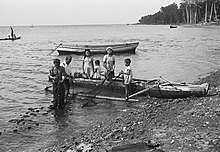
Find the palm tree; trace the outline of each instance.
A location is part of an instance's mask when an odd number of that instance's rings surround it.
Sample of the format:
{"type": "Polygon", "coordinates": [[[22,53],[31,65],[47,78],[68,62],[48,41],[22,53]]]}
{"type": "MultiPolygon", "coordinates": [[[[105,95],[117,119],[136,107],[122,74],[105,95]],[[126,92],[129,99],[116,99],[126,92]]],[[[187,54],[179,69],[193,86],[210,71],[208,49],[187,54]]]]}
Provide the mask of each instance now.
{"type": "Polygon", "coordinates": [[[188,8],[190,3],[189,4],[190,0],[182,0],[182,3],[186,5],[185,6],[186,11],[185,9],[186,13],[186,24],[190,24],[190,17],[188,8]]]}

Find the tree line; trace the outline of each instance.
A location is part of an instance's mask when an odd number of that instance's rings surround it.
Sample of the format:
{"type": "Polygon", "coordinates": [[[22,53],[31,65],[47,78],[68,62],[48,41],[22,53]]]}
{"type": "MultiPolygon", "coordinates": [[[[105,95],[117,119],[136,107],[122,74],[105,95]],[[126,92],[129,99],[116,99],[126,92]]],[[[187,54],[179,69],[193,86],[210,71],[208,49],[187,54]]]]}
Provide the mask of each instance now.
{"type": "Polygon", "coordinates": [[[141,17],[138,24],[196,24],[201,23],[199,24],[216,23],[220,23],[220,0],[182,0],[179,6],[178,5],[174,3],[164,7],[161,7],[159,11],[154,14],[152,14],[141,17]]]}

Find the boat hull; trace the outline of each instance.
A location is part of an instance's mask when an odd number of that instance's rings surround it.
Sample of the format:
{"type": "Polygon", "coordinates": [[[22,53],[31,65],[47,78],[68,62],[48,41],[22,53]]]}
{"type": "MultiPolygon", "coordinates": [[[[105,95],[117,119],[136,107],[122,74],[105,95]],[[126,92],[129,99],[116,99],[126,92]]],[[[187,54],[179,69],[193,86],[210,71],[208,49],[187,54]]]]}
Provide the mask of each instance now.
{"type": "Polygon", "coordinates": [[[197,85],[191,85],[184,84],[186,85],[177,84],[169,85],[171,84],[163,85],[158,85],[150,89],[149,90],[148,92],[151,97],[164,98],[173,98],[171,99],[180,98],[185,98],[194,96],[196,97],[200,97],[205,96],[208,92],[208,87],[209,87],[208,83],[203,83],[205,84],[197,85]]]}
{"type": "Polygon", "coordinates": [[[21,37],[17,37],[15,38],[6,38],[0,39],[1,41],[4,40],[13,40],[11,41],[21,39],[21,37]]]}
{"type": "Polygon", "coordinates": [[[134,43],[117,44],[115,45],[71,45],[73,46],[67,45],[60,45],[57,49],[57,50],[60,55],[75,54],[83,54],[85,49],[90,49],[93,55],[94,54],[106,54],[106,48],[108,47],[112,47],[114,51],[114,54],[121,53],[119,54],[126,53],[135,53],[135,51],[139,44],[139,42],[136,42],[134,43]]]}
{"type": "Polygon", "coordinates": [[[177,26],[170,26],[170,28],[177,28],[177,26]]]}
{"type": "MultiPolygon", "coordinates": [[[[119,78],[115,79],[117,80],[110,81],[99,80],[79,78],[75,78],[74,80],[73,78],[73,82],[76,87],[88,88],[92,90],[93,89],[98,87],[96,86],[101,86],[101,88],[103,88],[108,91],[112,91],[120,93],[124,93],[125,91],[125,85],[123,83],[123,79],[119,78]],[[102,82],[104,81],[104,83],[102,82]]],[[[130,94],[132,94],[140,91],[144,89],[149,88],[155,85],[155,82],[158,80],[146,80],[142,81],[138,80],[139,81],[132,81],[130,88],[130,94]]],[[[95,89],[95,90],[99,90],[100,88],[99,89],[95,89]]]]}
{"type": "MultiPolygon", "coordinates": [[[[99,84],[101,88],[105,88],[105,90],[114,91],[120,93],[124,93],[125,87],[123,83],[123,81],[117,80],[112,81],[114,82],[109,81],[99,80],[93,80],[81,78],[77,78],[73,80],[73,84],[74,83],[76,87],[80,87],[84,88],[91,89],[91,90],[95,88],[96,88],[99,84]],[[101,82],[105,81],[104,82],[104,83],[101,82]]],[[[134,90],[133,88],[132,90],[134,90]]]]}

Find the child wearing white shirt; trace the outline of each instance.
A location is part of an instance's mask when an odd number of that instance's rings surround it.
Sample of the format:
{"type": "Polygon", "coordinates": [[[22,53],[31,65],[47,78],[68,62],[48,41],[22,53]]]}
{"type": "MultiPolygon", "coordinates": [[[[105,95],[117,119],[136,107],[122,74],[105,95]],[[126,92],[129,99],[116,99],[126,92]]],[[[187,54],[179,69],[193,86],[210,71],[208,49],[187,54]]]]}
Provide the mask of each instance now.
{"type": "Polygon", "coordinates": [[[120,74],[123,74],[125,89],[125,98],[127,102],[128,100],[128,99],[130,92],[131,87],[131,83],[133,76],[133,75],[130,64],[131,64],[131,60],[128,58],[127,58],[124,60],[125,64],[125,68],[126,66],[125,70],[120,72],[120,74]]]}

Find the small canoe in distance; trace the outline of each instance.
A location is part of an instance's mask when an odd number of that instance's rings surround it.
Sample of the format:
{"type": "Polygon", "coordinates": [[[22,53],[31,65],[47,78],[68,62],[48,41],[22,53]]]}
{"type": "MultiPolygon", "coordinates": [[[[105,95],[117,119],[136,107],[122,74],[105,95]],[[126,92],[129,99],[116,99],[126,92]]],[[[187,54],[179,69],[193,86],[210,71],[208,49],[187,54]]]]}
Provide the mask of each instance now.
{"type": "Polygon", "coordinates": [[[171,25],[170,28],[177,28],[177,26],[171,25]]]}
{"type": "Polygon", "coordinates": [[[60,55],[73,54],[83,54],[85,50],[86,49],[90,49],[93,55],[94,54],[106,54],[106,48],[108,47],[112,47],[114,52],[114,54],[121,53],[121,54],[126,53],[135,53],[135,51],[139,44],[139,42],[135,42],[131,43],[118,44],[104,45],[63,45],[63,44],[61,45],[56,49],[60,55]]]}
{"type": "Polygon", "coordinates": [[[1,40],[13,40],[11,41],[21,39],[21,37],[17,37],[15,38],[6,38],[0,39],[1,40]]]}
{"type": "Polygon", "coordinates": [[[179,98],[183,98],[195,96],[196,97],[200,97],[205,96],[208,92],[209,85],[208,83],[204,83],[200,85],[186,84],[177,83],[175,84],[168,83],[164,83],[150,88],[148,92],[151,97],[164,98],[173,98],[171,99],[179,98]]]}

